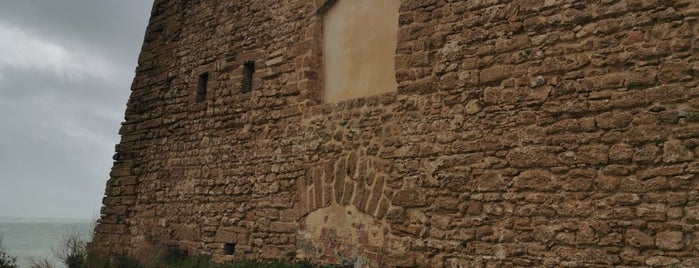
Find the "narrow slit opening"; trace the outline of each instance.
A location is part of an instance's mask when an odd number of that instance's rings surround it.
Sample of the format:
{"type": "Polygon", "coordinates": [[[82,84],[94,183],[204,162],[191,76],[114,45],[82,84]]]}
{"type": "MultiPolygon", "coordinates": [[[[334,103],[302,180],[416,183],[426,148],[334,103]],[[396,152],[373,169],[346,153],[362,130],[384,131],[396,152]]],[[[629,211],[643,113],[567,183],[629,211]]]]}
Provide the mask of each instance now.
{"type": "Polygon", "coordinates": [[[252,91],[253,83],[253,75],[255,71],[255,65],[254,61],[246,61],[243,66],[243,77],[241,83],[241,93],[247,93],[252,91]]]}
{"type": "Polygon", "coordinates": [[[199,102],[203,102],[206,98],[208,79],[208,73],[204,73],[199,76],[198,83],[198,85],[196,101],[199,102]]]}

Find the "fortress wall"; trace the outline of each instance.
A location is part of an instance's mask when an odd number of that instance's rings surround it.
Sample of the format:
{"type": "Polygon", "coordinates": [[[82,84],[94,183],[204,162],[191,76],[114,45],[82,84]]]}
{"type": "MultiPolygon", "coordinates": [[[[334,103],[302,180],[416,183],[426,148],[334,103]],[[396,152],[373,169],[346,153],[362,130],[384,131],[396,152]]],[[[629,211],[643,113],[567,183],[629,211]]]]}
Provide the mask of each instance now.
{"type": "MultiPolygon", "coordinates": [[[[302,170],[289,170],[285,159],[274,160],[277,149],[292,144],[277,137],[287,126],[281,121],[300,117],[289,103],[317,102],[318,86],[320,23],[315,15],[318,5],[308,1],[257,1],[252,3],[233,1],[223,3],[166,0],[155,1],[151,21],[148,27],[121,133],[123,141],[116,147],[115,162],[107,188],[102,218],[96,230],[95,247],[119,253],[133,249],[133,245],[178,242],[193,253],[212,249],[199,247],[202,241],[214,242],[207,235],[215,233],[219,226],[239,226],[251,230],[261,216],[275,215],[271,220],[277,221],[282,213],[287,222],[296,222],[288,211],[294,202],[288,186],[302,170]],[[243,66],[246,61],[256,62],[251,92],[241,93],[243,66]],[[202,103],[196,100],[198,79],[202,73],[208,73],[207,93],[202,103]],[[275,195],[266,189],[275,183],[275,195]]],[[[279,240],[278,244],[289,244],[289,235],[269,238],[279,240]]],[[[250,232],[240,238],[253,241],[250,232]]]]}
{"type": "Polygon", "coordinates": [[[397,92],[335,103],[320,104],[320,19],[316,14],[323,1],[257,1],[245,4],[171,0],[156,1],[136,75],[104,203],[103,215],[96,230],[94,249],[135,254],[144,246],[176,245],[192,254],[211,254],[219,261],[246,258],[309,258],[315,262],[375,266],[465,267],[536,266],[698,266],[699,191],[697,150],[699,143],[699,48],[698,5],[692,1],[402,1],[396,57],[397,92]],[[240,94],[243,64],[254,59],[253,91],[240,94]],[[196,102],[197,79],[203,72],[209,72],[206,100],[196,102]]]}

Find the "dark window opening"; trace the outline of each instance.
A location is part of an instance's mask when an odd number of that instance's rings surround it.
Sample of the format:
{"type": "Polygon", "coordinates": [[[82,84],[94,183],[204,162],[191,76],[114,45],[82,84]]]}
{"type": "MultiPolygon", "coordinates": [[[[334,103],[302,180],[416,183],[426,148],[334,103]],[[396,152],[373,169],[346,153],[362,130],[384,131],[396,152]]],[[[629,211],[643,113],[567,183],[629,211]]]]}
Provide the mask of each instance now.
{"type": "Polygon", "coordinates": [[[322,15],[332,7],[337,1],[338,0],[326,0],[323,4],[316,12],[317,15],[322,15]]]}
{"type": "Polygon", "coordinates": [[[185,250],[179,248],[179,246],[175,245],[168,245],[165,250],[164,257],[165,260],[182,261],[186,260],[188,257],[188,252],[185,250]]]}
{"type": "Polygon", "coordinates": [[[252,89],[253,79],[253,75],[255,71],[255,65],[254,61],[248,61],[244,63],[243,70],[243,77],[241,83],[241,93],[246,93],[251,91],[252,89]]]}
{"type": "Polygon", "coordinates": [[[199,76],[198,85],[197,96],[196,101],[199,102],[203,102],[205,99],[207,91],[208,75],[208,73],[204,73],[199,76]]]}
{"type": "Polygon", "coordinates": [[[236,244],[234,243],[225,243],[223,248],[225,256],[226,255],[233,255],[235,251],[235,248],[236,244]]]}

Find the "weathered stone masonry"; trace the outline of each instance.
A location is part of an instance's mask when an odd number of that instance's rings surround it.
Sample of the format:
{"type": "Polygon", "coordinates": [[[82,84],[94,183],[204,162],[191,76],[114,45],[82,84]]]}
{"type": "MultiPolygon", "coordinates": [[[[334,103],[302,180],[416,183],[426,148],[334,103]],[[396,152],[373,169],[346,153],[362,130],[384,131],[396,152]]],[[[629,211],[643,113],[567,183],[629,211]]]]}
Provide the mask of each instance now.
{"type": "Polygon", "coordinates": [[[322,22],[317,12],[324,3],[320,0],[248,1],[156,0],[141,54],[102,210],[92,249],[137,255],[141,246],[176,245],[192,254],[211,254],[218,261],[248,258],[308,258],[318,263],[339,263],[370,266],[470,267],[535,266],[595,267],[612,266],[699,266],[699,80],[699,2],[692,0],[479,0],[475,1],[405,0],[401,2],[396,57],[397,92],[336,103],[322,103],[322,22]],[[255,62],[251,91],[241,93],[245,62],[255,62]],[[196,102],[199,76],[208,73],[205,100],[196,102]]]}

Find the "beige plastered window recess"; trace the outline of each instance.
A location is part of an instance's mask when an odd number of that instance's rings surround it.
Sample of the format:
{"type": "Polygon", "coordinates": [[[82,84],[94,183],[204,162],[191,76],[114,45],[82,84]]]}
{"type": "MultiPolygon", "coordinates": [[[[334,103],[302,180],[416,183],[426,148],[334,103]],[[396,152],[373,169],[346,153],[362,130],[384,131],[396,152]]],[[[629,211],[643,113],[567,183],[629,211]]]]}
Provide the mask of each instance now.
{"type": "Polygon", "coordinates": [[[335,102],[396,91],[397,85],[395,74],[395,54],[397,42],[400,0],[340,0],[326,2],[319,11],[322,21],[323,98],[324,102],[335,102]]]}

